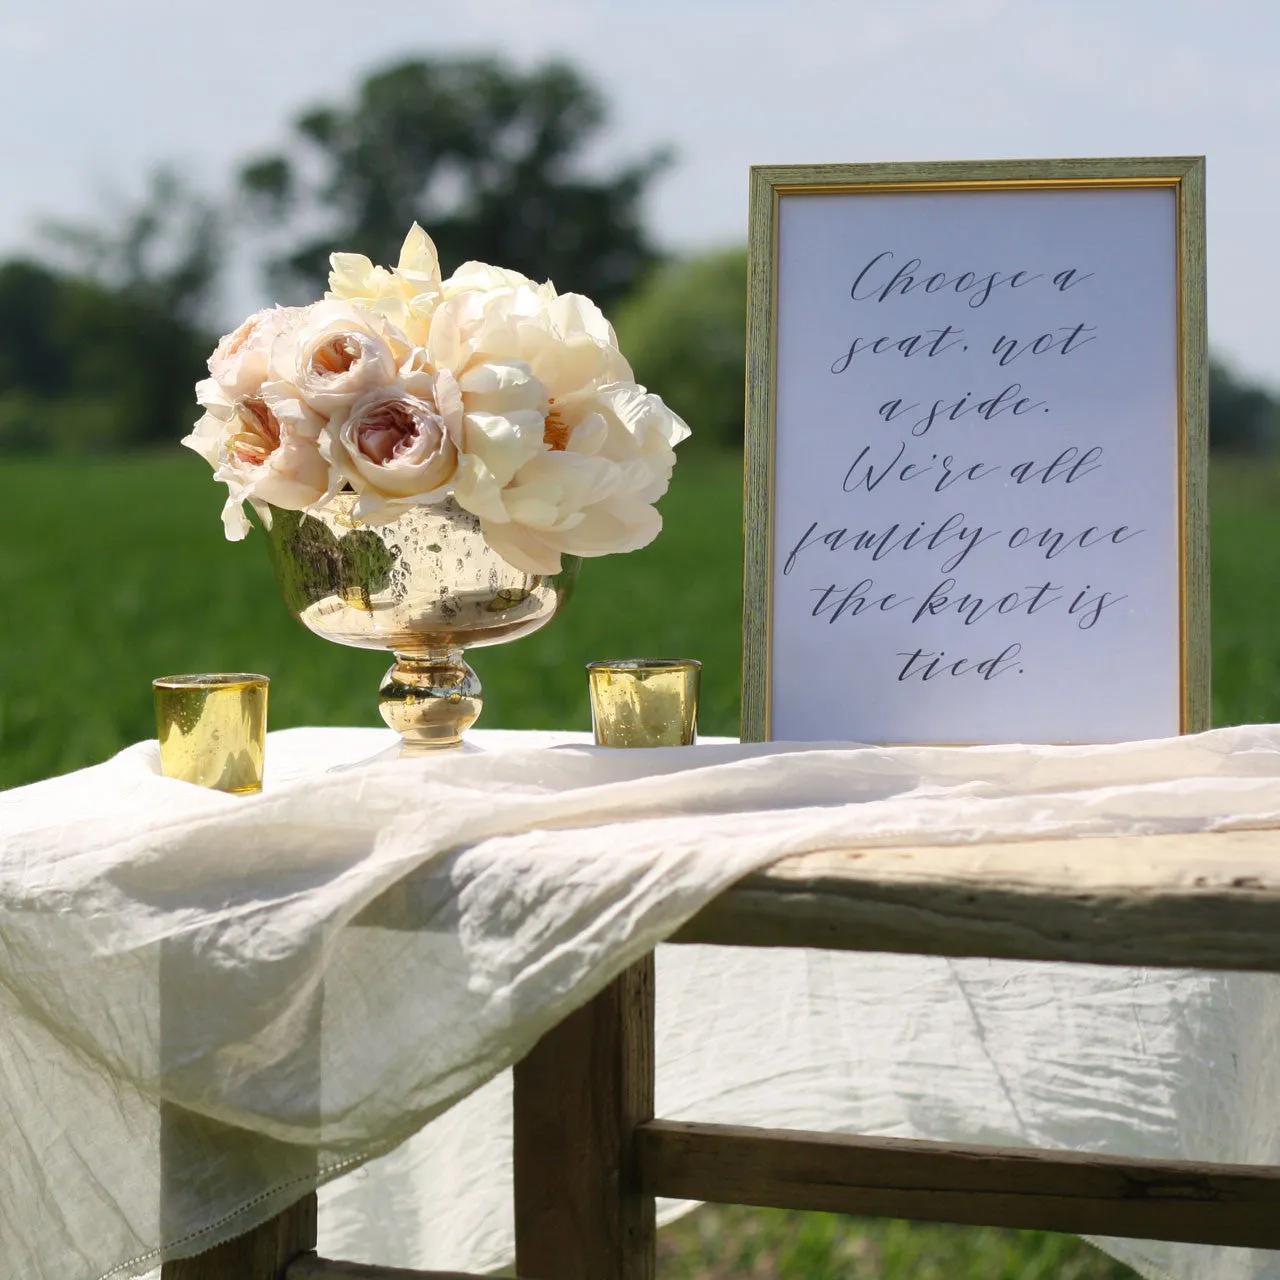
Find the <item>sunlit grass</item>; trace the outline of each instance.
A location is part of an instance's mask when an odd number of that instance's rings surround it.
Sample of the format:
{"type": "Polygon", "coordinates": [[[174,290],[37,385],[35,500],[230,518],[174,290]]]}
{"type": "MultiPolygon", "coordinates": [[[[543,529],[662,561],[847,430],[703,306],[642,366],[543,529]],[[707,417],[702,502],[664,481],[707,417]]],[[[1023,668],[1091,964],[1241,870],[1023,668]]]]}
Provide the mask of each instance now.
{"type": "Polygon", "coordinates": [[[1212,532],[1212,585],[1213,708],[1215,724],[1280,721],[1280,466],[1238,461],[1215,465],[1211,490],[1212,532]]]}
{"type": "MultiPolygon", "coordinates": [[[[0,597],[5,603],[0,638],[0,786],[10,786],[99,761],[133,740],[154,736],[149,681],[156,675],[199,670],[260,670],[272,678],[270,719],[273,729],[308,724],[378,724],[377,687],[389,655],[345,649],[313,636],[288,615],[276,588],[260,533],[237,545],[225,542],[218,517],[222,492],[199,459],[186,453],[78,464],[0,460],[7,500],[0,506],[0,597]]],[[[668,528],[651,547],[629,555],[586,562],[575,596],[555,623],[531,637],[471,654],[484,686],[483,726],[512,728],[590,728],[584,664],[596,658],[629,656],[693,656],[704,660],[703,731],[734,734],[738,717],[741,527],[740,467],[735,460],[695,459],[681,468],[663,506],[668,528]]]]}
{"type": "Polygon", "coordinates": [[[841,1217],[833,1214],[705,1206],[660,1234],[659,1280],[1137,1280],[1136,1273],[1073,1236],[841,1217]]]}

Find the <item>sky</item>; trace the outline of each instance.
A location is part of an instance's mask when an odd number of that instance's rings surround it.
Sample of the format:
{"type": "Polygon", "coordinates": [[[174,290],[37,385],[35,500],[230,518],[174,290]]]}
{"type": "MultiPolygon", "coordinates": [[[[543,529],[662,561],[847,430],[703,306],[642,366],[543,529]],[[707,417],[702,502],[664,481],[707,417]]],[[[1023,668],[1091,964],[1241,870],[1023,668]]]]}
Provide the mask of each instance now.
{"type": "MultiPolygon", "coordinates": [[[[1280,388],[1280,256],[1275,247],[1280,186],[1280,5],[1273,0],[616,0],[477,0],[386,4],[333,0],[107,0],[0,0],[1,255],[32,247],[42,217],[89,220],[141,192],[146,174],[159,162],[177,163],[196,184],[221,193],[241,160],[276,149],[299,109],[348,97],[365,73],[406,57],[488,53],[526,68],[551,57],[568,59],[600,87],[610,104],[612,124],[594,148],[593,163],[607,167],[669,144],[677,161],[654,185],[645,210],[656,242],[670,251],[689,252],[745,239],[750,164],[1078,156],[1207,155],[1210,344],[1242,372],[1280,388]]],[[[242,282],[231,306],[241,312],[257,301],[242,282]]]]}

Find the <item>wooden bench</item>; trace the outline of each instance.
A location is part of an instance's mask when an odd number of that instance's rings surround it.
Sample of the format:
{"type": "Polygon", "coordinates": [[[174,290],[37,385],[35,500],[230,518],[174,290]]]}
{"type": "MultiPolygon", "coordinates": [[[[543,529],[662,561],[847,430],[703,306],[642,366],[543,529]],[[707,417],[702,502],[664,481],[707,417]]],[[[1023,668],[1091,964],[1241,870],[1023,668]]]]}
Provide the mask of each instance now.
{"type": "MultiPolygon", "coordinates": [[[[997,1226],[1280,1249],[1280,1168],[1201,1164],[673,1122],[654,1119],[653,956],[648,956],[543,1038],[514,1071],[514,1151],[517,1272],[528,1280],[651,1280],[656,1266],[655,1196],[997,1226]]],[[[831,949],[1122,965],[1280,972],[1280,830],[832,852],[788,859],[742,880],[690,921],[672,942],[831,949]]],[[[459,1280],[458,1275],[363,1266],[315,1257],[315,1196],[311,1195],[257,1230],[195,1258],[165,1264],[163,1280],[459,1280]]]]}

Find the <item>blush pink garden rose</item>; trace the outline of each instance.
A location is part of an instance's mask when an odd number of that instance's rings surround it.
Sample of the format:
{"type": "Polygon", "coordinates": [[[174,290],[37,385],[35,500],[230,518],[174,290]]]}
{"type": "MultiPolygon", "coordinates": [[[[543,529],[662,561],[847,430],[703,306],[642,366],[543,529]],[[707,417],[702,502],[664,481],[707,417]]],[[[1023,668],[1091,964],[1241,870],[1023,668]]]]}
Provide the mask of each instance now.
{"type": "Polygon", "coordinates": [[[371,524],[396,518],[409,506],[431,504],[445,499],[452,491],[458,467],[463,414],[462,397],[454,379],[447,372],[435,375],[419,372],[410,380],[413,390],[393,385],[369,392],[333,418],[325,430],[320,448],[335,470],[359,495],[353,514],[371,524]]]}
{"type": "Polygon", "coordinates": [[[255,312],[230,333],[222,337],[208,361],[210,374],[228,399],[255,394],[270,377],[270,361],[276,339],[294,323],[301,309],[276,306],[255,312]]]}
{"type": "Polygon", "coordinates": [[[378,313],[343,301],[325,300],[300,311],[293,324],[277,336],[272,355],[272,369],[290,382],[313,410],[327,417],[349,408],[359,397],[396,382],[400,364],[413,350],[405,336],[378,313]]]}
{"type": "Polygon", "coordinates": [[[251,529],[243,508],[246,501],[253,506],[266,526],[270,527],[270,506],[299,511],[323,499],[330,485],[330,467],[317,446],[324,420],[298,398],[293,388],[284,383],[264,383],[253,394],[228,398],[214,378],[198,384],[197,397],[207,412],[181,443],[199,453],[214,469],[214,478],[229,487],[222,517],[227,538],[241,540],[251,529]]]}

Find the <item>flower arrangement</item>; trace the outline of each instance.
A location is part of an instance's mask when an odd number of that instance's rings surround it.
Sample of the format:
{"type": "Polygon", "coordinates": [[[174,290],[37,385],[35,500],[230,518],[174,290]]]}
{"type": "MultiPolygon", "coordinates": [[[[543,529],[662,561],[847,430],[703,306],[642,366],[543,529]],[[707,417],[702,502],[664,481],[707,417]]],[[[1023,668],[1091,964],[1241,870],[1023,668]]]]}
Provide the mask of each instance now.
{"type": "Polygon", "coordinates": [[[589,299],[484,263],[469,262],[442,280],[435,245],[416,223],[404,241],[397,267],[385,269],[359,254],[334,253],[326,298],[306,307],[275,307],[256,312],[218,343],[196,395],[206,413],[182,442],[202,455],[229,489],[222,520],[229,540],[247,535],[246,501],[270,528],[270,507],[315,511],[343,491],[357,494],[354,515],[370,525],[393,520],[411,506],[449,499],[479,518],[483,539],[508,562],[527,573],[558,573],[562,555],[597,556],[647,546],[662,528],[654,503],[667,489],[675,460],[673,447],[690,433],[681,419],[636,382],[609,323],[589,299]]]}

